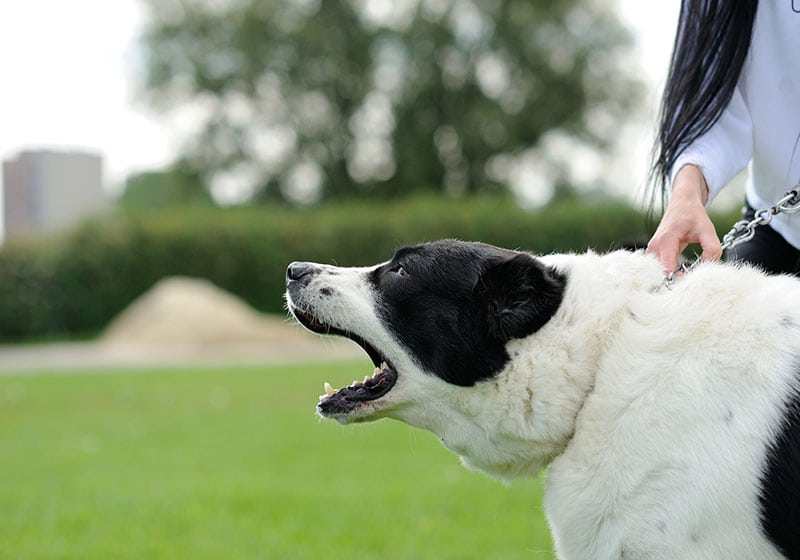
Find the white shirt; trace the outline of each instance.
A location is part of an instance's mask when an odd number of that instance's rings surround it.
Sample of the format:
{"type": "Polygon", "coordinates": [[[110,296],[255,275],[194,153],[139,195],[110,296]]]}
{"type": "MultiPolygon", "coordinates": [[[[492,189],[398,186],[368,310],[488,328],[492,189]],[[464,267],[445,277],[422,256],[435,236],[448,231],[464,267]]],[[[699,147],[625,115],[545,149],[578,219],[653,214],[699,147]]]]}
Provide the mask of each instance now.
{"type": "MultiPolygon", "coordinates": [[[[716,124],[683,151],[672,168],[672,178],[686,164],[696,164],[703,173],[709,187],[709,202],[750,162],[750,172],[746,187],[746,199],[755,209],[770,208],[791,188],[800,183],[800,0],[761,0],[757,10],[749,52],[731,100],[716,124]]],[[[800,248],[800,214],[780,214],[769,224],[795,247],[800,248]]]]}

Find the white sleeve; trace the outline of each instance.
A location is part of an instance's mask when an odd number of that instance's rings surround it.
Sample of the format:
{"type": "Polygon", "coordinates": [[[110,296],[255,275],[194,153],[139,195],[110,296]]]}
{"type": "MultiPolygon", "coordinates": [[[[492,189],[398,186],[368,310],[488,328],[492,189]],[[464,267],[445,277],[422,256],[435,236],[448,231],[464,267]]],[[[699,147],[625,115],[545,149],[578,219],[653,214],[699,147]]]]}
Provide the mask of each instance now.
{"type": "Polygon", "coordinates": [[[670,184],[673,184],[677,172],[685,165],[692,164],[698,166],[705,177],[709,190],[708,204],[740,171],[745,168],[752,156],[753,150],[752,124],[748,108],[738,86],[737,86],[729,103],[716,123],[705,133],[684,149],[675,161],[670,173],[670,184]]]}

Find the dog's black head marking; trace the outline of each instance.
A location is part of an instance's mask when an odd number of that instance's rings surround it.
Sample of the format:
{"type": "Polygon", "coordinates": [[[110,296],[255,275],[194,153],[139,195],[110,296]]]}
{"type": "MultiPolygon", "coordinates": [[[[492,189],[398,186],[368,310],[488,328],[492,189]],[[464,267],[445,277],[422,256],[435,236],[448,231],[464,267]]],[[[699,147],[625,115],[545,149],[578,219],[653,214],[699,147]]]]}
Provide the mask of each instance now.
{"type": "Polygon", "coordinates": [[[376,295],[379,314],[390,330],[418,361],[425,370],[452,384],[470,386],[499,373],[509,359],[505,346],[510,339],[524,337],[534,333],[549,321],[560,305],[566,282],[565,277],[528,254],[510,251],[482,244],[448,240],[399,249],[389,262],[373,271],[371,279],[376,295]]]}

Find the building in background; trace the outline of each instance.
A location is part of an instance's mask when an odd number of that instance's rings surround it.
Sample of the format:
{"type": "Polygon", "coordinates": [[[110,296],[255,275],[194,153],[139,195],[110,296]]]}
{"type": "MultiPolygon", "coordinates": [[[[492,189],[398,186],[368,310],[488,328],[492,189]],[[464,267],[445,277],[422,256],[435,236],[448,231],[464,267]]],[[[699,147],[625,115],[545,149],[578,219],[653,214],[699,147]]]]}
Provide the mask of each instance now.
{"type": "Polygon", "coordinates": [[[3,207],[5,239],[21,236],[39,235],[63,231],[88,217],[105,211],[109,206],[107,196],[103,188],[102,156],[95,153],[74,151],[28,150],[20,152],[15,158],[3,162],[3,207]]]}

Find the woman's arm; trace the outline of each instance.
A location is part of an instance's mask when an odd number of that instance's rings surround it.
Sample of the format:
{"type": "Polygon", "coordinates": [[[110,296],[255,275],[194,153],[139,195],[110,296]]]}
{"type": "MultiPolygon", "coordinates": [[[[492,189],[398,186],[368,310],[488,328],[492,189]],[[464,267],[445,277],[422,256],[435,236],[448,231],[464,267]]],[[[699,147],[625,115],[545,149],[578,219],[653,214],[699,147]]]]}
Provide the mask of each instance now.
{"type": "Polygon", "coordinates": [[[714,126],[685,149],[676,160],[671,174],[672,194],[660,223],[648,246],[648,251],[657,255],[667,274],[676,268],[679,254],[691,243],[700,243],[702,250],[702,259],[715,261],[721,257],[721,246],[714,227],[706,211],[706,206],[749,162],[753,150],[752,127],[748,108],[737,86],[728,105],[714,126]]]}
{"type": "Polygon", "coordinates": [[[699,243],[702,248],[702,259],[707,260],[718,260],[721,256],[721,245],[705,207],[708,201],[709,193],[706,181],[700,169],[695,165],[687,164],[680,169],[674,178],[672,195],[659,225],[647,248],[648,252],[654,253],[659,259],[666,274],[676,269],[678,256],[690,243],[699,243]]]}

